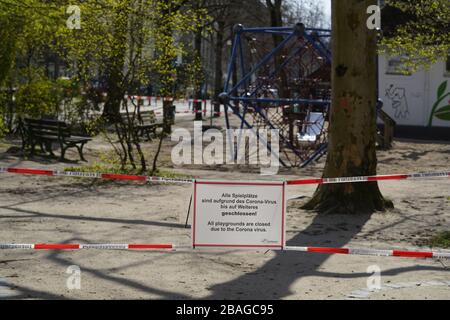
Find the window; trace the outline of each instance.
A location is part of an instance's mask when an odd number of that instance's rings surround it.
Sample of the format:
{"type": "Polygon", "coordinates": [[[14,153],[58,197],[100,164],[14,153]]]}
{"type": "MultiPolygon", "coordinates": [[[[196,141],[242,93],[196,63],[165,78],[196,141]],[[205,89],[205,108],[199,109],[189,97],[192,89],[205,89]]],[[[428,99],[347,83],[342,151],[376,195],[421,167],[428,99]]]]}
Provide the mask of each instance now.
{"type": "Polygon", "coordinates": [[[448,54],[445,65],[445,69],[444,76],[449,77],[450,77],[450,54],[448,54]]]}
{"type": "Polygon", "coordinates": [[[401,57],[397,57],[393,58],[389,58],[388,60],[386,74],[394,75],[409,76],[412,74],[412,73],[409,67],[403,62],[402,61],[401,57]]]}

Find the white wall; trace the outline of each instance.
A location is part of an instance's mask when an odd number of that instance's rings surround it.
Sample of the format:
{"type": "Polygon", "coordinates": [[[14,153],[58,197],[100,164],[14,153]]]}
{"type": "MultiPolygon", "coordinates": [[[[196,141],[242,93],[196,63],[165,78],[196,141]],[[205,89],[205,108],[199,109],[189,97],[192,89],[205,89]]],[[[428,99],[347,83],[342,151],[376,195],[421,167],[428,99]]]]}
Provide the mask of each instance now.
{"type": "MultiPolygon", "coordinates": [[[[440,85],[446,80],[448,84],[445,94],[450,93],[450,75],[446,73],[444,60],[432,66],[429,70],[421,70],[411,75],[407,75],[391,74],[387,73],[388,69],[388,59],[383,55],[379,59],[379,98],[383,100],[384,104],[384,110],[396,121],[398,125],[413,126],[428,126],[432,108],[437,100],[437,92],[440,85]]],[[[450,127],[450,122],[433,117],[433,127],[450,127]]],[[[439,104],[439,108],[449,105],[450,95],[439,104]]]]}

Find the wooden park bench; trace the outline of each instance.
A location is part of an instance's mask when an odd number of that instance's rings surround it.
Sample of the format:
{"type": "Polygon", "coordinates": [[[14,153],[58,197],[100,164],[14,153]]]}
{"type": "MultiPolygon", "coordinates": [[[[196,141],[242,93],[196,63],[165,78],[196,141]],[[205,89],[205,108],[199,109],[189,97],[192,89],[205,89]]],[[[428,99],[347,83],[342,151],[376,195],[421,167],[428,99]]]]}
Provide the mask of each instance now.
{"type": "MultiPolygon", "coordinates": [[[[164,122],[158,122],[155,115],[154,111],[147,111],[145,112],[141,112],[135,115],[134,114],[134,129],[139,137],[146,137],[150,141],[157,136],[157,130],[164,127],[164,122]]],[[[127,124],[128,118],[126,114],[122,114],[123,119],[127,124]]],[[[133,117],[131,114],[129,119],[132,119],[133,117]]]]}
{"type": "Polygon", "coordinates": [[[387,150],[391,149],[394,138],[395,128],[397,124],[395,120],[390,117],[383,109],[383,103],[380,101],[378,101],[377,108],[377,117],[383,122],[382,129],[378,125],[377,136],[377,143],[380,148],[387,150]]]}
{"type": "Polygon", "coordinates": [[[22,123],[23,128],[22,133],[22,138],[23,142],[22,149],[24,150],[29,147],[31,151],[31,156],[34,156],[36,144],[37,146],[38,144],[43,152],[47,151],[53,156],[55,156],[52,149],[53,143],[58,143],[60,147],[61,153],[60,157],[61,161],[65,160],[64,158],[66,150],[70,148],[77,148],[81,161],[86,161],[83,155],[83,148],[86,143],[92,140],[90,137],[73,136],[71,133],[71,129],[65,122],[54,120],[46,120],[24,119],[22,123]]]}

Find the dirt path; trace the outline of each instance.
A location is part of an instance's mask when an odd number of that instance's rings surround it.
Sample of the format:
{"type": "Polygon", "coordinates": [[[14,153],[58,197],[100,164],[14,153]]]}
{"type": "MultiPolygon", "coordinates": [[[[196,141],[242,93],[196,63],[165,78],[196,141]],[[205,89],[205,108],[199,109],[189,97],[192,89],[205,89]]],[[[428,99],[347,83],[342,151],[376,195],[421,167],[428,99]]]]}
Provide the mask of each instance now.
{"type": "MultiPolygon", "coordinates": [[[[0,299],[16,298],[49,299],[161,299],[216,299],[450,299],[450,273],[441,262],[431,260],[309,254],[304,253],[224,250],[206,250],[191,252],[137,252],[113,251],[41,252],[0,250],[0,299]],[[368,266],[377,265],[381,269],[383,288],[378,292],[367,292],[368,266]],[[77,265],[81,270],[81,290],[67,290],[66,283],[68,278],[67,267],[77,265]]],[[[0,174],[0,243],[153,243],[167,242],[187,246],[190,242],[190,230],[183,227],[191,192],[191,186],[149,186],[131,183],[93,183],[87,180],[23,176],[0,174]]],[[[381,184],[382,192],[395,203],[395,210],[370,216],[321,216],[300,210],[300,204],[315,191],[313,186],[296,186],[288,188],[288,206],[287,233],[289,245],[340,246],[407,249],[421,247],[426,250],[426,240],[436,232],[448,229],[450,222],[450,180],[437,180],[406,182],[385,182],[381,184]]],[[[402,173],[424,171],[448,170],[450,146],[443,144],[425,144],[397,142],[394,150],[380,153],[379,173],[402,173]]],[[[264,179],[257,174],[231,171],[224,168],[220,170],[174,169],[204,179],[264,179]]],[[[24,161],[0,148],[0,166],[63,168],[64,164],[42,161],[38,162],[24,161]]],[[[319,176],[323,162],[304,170],[285,171],[273,178],[308,176],[319,176]]]]}

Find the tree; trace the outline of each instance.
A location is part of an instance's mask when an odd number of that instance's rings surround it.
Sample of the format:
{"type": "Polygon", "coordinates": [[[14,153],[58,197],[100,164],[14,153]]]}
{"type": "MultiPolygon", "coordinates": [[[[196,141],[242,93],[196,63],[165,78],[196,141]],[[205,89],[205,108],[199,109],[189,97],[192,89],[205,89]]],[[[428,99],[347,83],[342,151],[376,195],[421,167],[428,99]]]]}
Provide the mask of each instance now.
{"type": "Polygon", "coordinates": [[[306,26],[310,28],[330,28],[329,23],[325,17],[323,3],[315,0],[292,0],[287,2],[283,11],[283,18],[285,25],[289,26],[301,22],[306,26]]]}
{"type": "MultiPolygon", "coordinates": [[[[112,24],[110,34],[108,41],[109,45],[109,55],[102,57],[104,59],[106,68],[103,70],[106,77],[106,86],[107,100],[104,106],[103,114],[106,119],[114,122],[120,120],[120,108],[125,95],[131,84],[129,73],[125,71],[127,59],[127,53],[130,45],[134,47],[129,49],[132,53],[135,45],[140,45],[130,41],[135,38],[129,38],[130,23],[133,0],[119,0],[112,3],[112,14],[111,19],[112,24]]],[[[133,62],[134,56],[128,61],[130,66],[133,62]]],[[[141,34],[142,30],[139,29],[134,31],[141,34]]]]}
{"type": "MultiPolygon", "coordinates": [[[[377,174],[376,139],[376,91],[377,85],[376,66],[377,34],[376,30],[369,30],[366,25],[368,17],[366,11],[369,6],[378,4],[376,0],[350,0],[342,1],[332,0],[332,45],[333,55],[332,78],[332,102],[330,120],[328,153],[323,177],[369,176],[377,174]]],[[[354,213],[371,212],[392,207],[392,203],[384,199],[376,182],[350,183],[319,186],[312,199],[305,205],[305,209],[314,209],[324,213],[354,213]]]]}
{"type": "MultiPolygon", "coordinates": [[[[269,10],[270,14],[271,27],[279,27],[283,26],[283,0],[266,0],[266,4],[269,10]]],[[[279,93],[281,97],[286,97],[290,95],[288,87],[288,83],[285,71],[283,68],[280,72],[280,80],[281,84],[279,87],[279,93]]],[[[275,55],[274,60],[275,68],[278,69],[285,54],[284,48],[275,55]]],[[[275,49],[283,41],[283,37],[278,34],[273,34],[273,43],[275,49]]]]}
{"type": "MultiPolygon", "coordinates": [[[[94,119],[101,110],[104,119],[115,127],[115,136],[108,140],[120,142],[112,145],[119,156],[123,167],[130,165],[136,169],[135,158],[137,152],[143,172],[147,168],[145,156],[134,128],[140,109],[136,100],[123,102],[126,95],[141,95],[142,87],[159,87],[159,95],[174,96],[177,71],[176,58],[192,49],[179,40],[194,34],[205,17],[203,10],[195,10],[189,0],[86,0],[78,4],[81,14],[81,29],[68,28],[66,8],[70,4],[70,0],[55,0],[44,4],[39,0],[9,0],[0,2],[0,39],[2,43],[0,50],[0,124],[4,117],[4,110],[10,109],[14,102],[14,113],[20,111],[35,117],[46,115],[57,116],[62,106],[62,98],[73,109],[78,109],[80,114],[88,115],[94,119]],[[64,64],[72,76],[69,87],[55,76],[56,72],[49,72],[49,62],[53,58],[56,71],[59,64],[64,64]],[[14,101],[13,94],[5,95],[4,83],[17,89],[14,101]],[[126,115],[121,114],[122,108],[126,109],[126,115]]],[[[183,71],[190,76],[184,78],[186,87],[198,77],[193,63],[184,63],[183,71]]],[[[157,153],[158,155],[164,137],[162,134],[157,153]]]]}
{"type": "Polygon", "coordinates": [[[17,115],[21,116],[25,114],[42,115],[54,115],[58,113],[58,99],[59,83],[50,77],[48,66],[49,56],[49,49],[55,40],[54,36],[59,25],[64,25],[64,17],[59,0],[45,5],[36,0],[16,1],[0,2],[0,41],[2,45],[0,49],[0,123],[6,122],[7,131],[12,132],[14,125],[13,120],[17,120],[17,115]]]}
{"type": "MultiPolygon", "coordinates": [[[[59,37],[60,51],[66,51],[67,60],[75,61],[78,81],[90,87],[94,82],[99,83],[101,88],[106,91],[103,113],[104,119],[114,126],[119,143],[112,145],[120,159],[122,169],[129,165],[136,169],[135,156],[136,151],[140,164],[140,171],[147,171],[146,157],[141,147],[141,141],[135,129],[136,120],[140,117],[139,101],[124,99],[126,95],[140,95],[141,88],[151,86],[158,89],[158,93],[164,97],[174,97],[177,74],[176,58],[190,49],[177,40],[194,33],[204,16],[200,10],[193,10],[187,0],[164,1],[160,0],[89,0],[80,4],[82,15],[81,30],[61,30],[59,37]],[[122,106],[126,112],[121,114],[122,106]]],[[[171,125],[167,117],[167,108],[173,103],[164,99],[164,111],[165,133],[170,132],[171,125]]],[[[165,134],[161,134],[158,148],[155,158],[158,156],[165,134]]],[[[195,73],[191,77],[187,81],[195,80],[195,73]]],[[[111,138],[111,142],[117,139],[111,138]]]]}
{"type": "MultiPolygon", "coordinates": [[[[227,56],[224,51],[227,42],[232,40],[234,36],[233,29],[236,24],[242,24],[246,26],[258,26],[267,25],[268,21],[263,13],[265,10],[261,10],[262,4],[255,0],[251,1],[229,0],[205,0],[203,6],[207,11],[210,18],[209,24],[205,27],[211,26],[212,36],[212,45],[214,49],[214,79],[213,83],[214,91],[214,111],[215,115],[219,115],[220,111],[220,102],[218,98],[219,94],[223,92],[224,79],[223,78],[224,72],[223,68],[224,64],[224,60],[227,56]]],[[[206,64],[204,58],[202,63],[206,64]]]]}
{"type": "Polygon", "coordinates": [[[8,75],[10,70],[13,65],[13,60],[16,54],[18,38],[17,35],[21,33],[25,18],[23,14],[20,14],[18,7],[9,8],[4,4],[0,3],[0,41],[2,44],[0,48],[0,87],[8,75]]]}
{"type": "MultiPolygon", "coordinates": [[[[8,93],[3,87],[14,64],[14,60],[18,44],[17,34],[21,34],[24,19],[24,15],[20,13],[17,7],[6,7],[6,4],[0,3],[0,43],[2,44],[0,47],[0,136],[1,138],[7,128],[11,129],[11,122],[9,125],[5,123],[4,114],[11,114],[12,104],[12,90],[11,85],[8,93]],[[14,16],[14,20],[10,18],[14,16]]],[[[9,117],[10,120],[13,117],[9,117]]]]}

